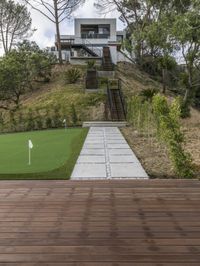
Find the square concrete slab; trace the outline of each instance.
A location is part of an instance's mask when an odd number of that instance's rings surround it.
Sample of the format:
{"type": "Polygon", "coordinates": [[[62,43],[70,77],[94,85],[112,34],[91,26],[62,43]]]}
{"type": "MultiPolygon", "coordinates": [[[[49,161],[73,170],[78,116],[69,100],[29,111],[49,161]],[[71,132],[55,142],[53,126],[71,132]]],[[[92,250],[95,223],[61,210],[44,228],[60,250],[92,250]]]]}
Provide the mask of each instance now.
{"type": "Polygon", "coordinates": [[[110,163],[135,163],[140,164],[139,161],[135,155],[109,155],[109,159],[110,163]]]}
{"type": "Polygon", "coordinates": [[[89,139],[86,139],[84,144],[104,144],[104,140],[102,139],[91,139],[93,140],[89,139]]]}
{"type": "Polygon", "coordinates": [[[109,149],[108,151],[109,155],[132,155],[133,153],[133,151],[129,148],[127,149],[109,149]]]}
{"type": "Polygon", "coordinates": [[[103,149],[84,149],[86,148],[82,149],[81,153],[79,154],[82,155],[105,155],[105,150],[103,149]]]}
{"type": "Polygon", "coordinates": [[[142,167],[143,166],[133,163],[112,163],[110,164],[111,170],[111,174],[112,178],[148,178],[148,176],[142,167]]]}
{"type": "Polygon", "coordinates": [[[108,149],[126,149],[130,148],[128,144],[126,143],[124,144],[109,144],[107,145],[108,149]]]}
{"type": "Polygon", "coordinates": [[[85,143],[83,147],[85,149],[103,149],[104,147],[104,143],[96,144],[92,143],[94,144],[87,144],[85,143]]]}
{"type": "Polygon", "coordinates": [[[107,144],[126,144],[128,143],[124,140],[126,139],[106,139],[107,144]]]}
{"type": "Polygon", "coordinates": [[[120,135],[108,135],[110,136],[106,136],[106,140],[116,140],[114,139],[119,140],[124,140],[124,137],[120,135]]]}
{"type": "Polygon", "coordinates": [[[105,156],[89,155],[80,155],[77,162],[80,163],[105,163],[105,156]]]}
{"type": "Polygon", "coordinates": [[[82,178],[86,179],[99,178],[105,178],[107,177],[106,172],[106,165],[104,164],[91,164],[87,163],[89,164],[76,164],[72,174],[71,179],[76,179],[82,178]]]}

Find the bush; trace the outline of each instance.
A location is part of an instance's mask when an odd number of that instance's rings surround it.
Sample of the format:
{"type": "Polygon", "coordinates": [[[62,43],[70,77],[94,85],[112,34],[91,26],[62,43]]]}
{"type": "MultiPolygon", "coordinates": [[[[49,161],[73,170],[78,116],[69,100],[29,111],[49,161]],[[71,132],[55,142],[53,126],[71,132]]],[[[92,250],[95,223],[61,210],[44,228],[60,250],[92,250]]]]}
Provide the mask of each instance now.
{"type": "Polygon", "coordinates": [[[75,68],[72,68],[68,70],[65,75],[65,79],[67,83],[72,84],[76,83],[81,77],[81,71],[80,73],[79,69],[75,68]]]}
{"type": "Polygon", "coordinates": [[[60,111],[59,113],[60,107],[58,106],[54,106],[54,113],[53,117],[54,127],[58,128],[59,127],[63,124],[62,123],[60,119],[60,111]]]}
{"type": "Polygon", "coordinates": [[[34,122],[32,109],[29,109],[27,119],[27,129],[28,131],[33,130],[34,130],[35,126],[35,123],[34,122]]]}
{"type": "Polygon", "coordinates": [[[36,119],[35,120],[37,129],[39,129],[39,130],[43,128],[43,121],[41,116],[39,112],[39,110],[37,110],[36,113],[36,119]]]}
{"type": "Polygon", "coordinates": [[[89,69],[93,69],[95,67],[96,61],[94,60],[91,60],[87,61],[87,68],[89,69]]]}
{"type": "Polygon", "coordinates": [[[180,125],[179,121],[181,112],[180,109],[179,99],[175,99],[171,105],[171,106],[168,105],[167,100],[164,96],[157,95],[153,97],[153,111],[157,121],[157,128],[160,139],[165,143],[168,149],[170,158],[174,166],[174,168],[178,176],[186,178],[190,178],[193,177],[193,168],[192,168],[190,155],[184,151],[183,147],[184,137],[180,129],[180,125]]]}
{"type": "Polygon", "coordinates": [[[10,127],[11,131],[16,131],[16,128],[17,122],[15,118],[14,112],[12,111],[10,111],[9,114],[10,120],[9,118],[10,122],[9,120],[10,124],[10,127]]]}
{"type": "Polygon", "coordinates": [[[71,106],[71,113],[70,111],[71,115],[71,119],[74,127],[76,125],[78,120],[76,111],[75,106],[73,103],[71,106]]]}
{"type": "Polygon", "coordinates": [[[156,95],[159,91],[158,89],[154,88],[150,88],[143,90],[140,94],[140,96],[142,96],[144,100],[145,101],[151,100],[149,101],[151,101],[154,95],[156,95]]]}
{"type": "Polygon", "coordinates": [[[181,118],[185,118],[190,117],[190,102],[189,100],[186,102],[185,103],[183,97],[179,96],[178,98],[180,106],[180,114],[181,118]]]}
{"type": "Polygon", "coordinates": [[[141,96],[136,96],[132,98],[129,102],[128,109],[128,119],[139,132],[146,133],[148,137],[153,133],[160,142],[165,145],[168,151],[169,156],[172,163],[177,176],[185,178],[189,178],[193,177],[193,169],[191,161],[191,156],[186,152],[185,152],[183,147],[184,141],[184,136],[181,131],[180,122],[180,115],[181,113],[179,99],[175,99],[170,106],[167,101],[166,97],[165,97],[158,94],[152,97],[152,101],[144,101],[141,96]]]}

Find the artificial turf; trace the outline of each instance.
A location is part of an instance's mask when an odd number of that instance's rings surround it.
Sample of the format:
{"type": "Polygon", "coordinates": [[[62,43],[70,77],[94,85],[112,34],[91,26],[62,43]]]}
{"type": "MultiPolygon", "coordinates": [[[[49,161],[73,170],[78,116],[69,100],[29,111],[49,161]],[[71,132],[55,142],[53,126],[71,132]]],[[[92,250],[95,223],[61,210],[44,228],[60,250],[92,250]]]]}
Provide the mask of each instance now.
{"type": "Polygon", "coordinates": [[[87,133],[87,129],[77,128],[70,128],[65,131],[64,129],[52,130],[37,131],[18,133],[0,135],[0,179],[68,179],[70,176],[81,149],[87,133]],[[31,165],[28,164],[28,142],[29,138],[33,144],[33,148],[31,151],[31,165]]]}

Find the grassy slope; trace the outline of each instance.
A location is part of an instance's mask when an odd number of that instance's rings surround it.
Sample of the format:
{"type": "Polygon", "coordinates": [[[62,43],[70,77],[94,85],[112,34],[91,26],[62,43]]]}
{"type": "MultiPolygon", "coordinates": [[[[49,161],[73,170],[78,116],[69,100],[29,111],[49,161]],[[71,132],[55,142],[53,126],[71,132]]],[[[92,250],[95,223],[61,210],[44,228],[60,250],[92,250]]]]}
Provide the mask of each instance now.
{"type": "MultiPolygon", "coordinates": [[[[70,124],[71,122],[70,106],[74,104],[80,123],[85,120],[90,120],[95,119],[96,114],[92,117],[93,113],[99,113],[100,109],[101,109],[100,104],[105,102],[105,95],[102,93],[85,93],[85,83],[84,78],[86,69],[82,67],[74,66],[81,71],[82,75],[81,79],[75,84],[66,84],[65,79],[65,73],[70,66],[65,66],[61,67],[57,66],[54,70],[52,79],[50,83],[42,85],[39,90],[25,96],[22,102],[22,110],[25,112],[30,108],[34,110],[39,108],[40,113],[44,113],[46,109],[53,109],[52,107],[58,105],[60,108],[61,117],[64,114],[67,118],[70,124]]],[[[101,113],[99,116],[103,115],[101,113]]]]}
{"type": "Polygon", "coordinates": [[[38,178],[43,179],[62,179],[69,178],[79,154],[83,144],[83,142],[87,133],[87,129],[73,128],[66,131],[64,129],[56,130],[39,131],[22,133],[0,135],[0,142],[1,151],[0,156],[0,179],[18,179],[22,178],[29,179],[34,179],[38,178]],[[30,167],[28,164],[28,139],[32,140],[34,146],[32,150],[32,163],[30,167]]]}

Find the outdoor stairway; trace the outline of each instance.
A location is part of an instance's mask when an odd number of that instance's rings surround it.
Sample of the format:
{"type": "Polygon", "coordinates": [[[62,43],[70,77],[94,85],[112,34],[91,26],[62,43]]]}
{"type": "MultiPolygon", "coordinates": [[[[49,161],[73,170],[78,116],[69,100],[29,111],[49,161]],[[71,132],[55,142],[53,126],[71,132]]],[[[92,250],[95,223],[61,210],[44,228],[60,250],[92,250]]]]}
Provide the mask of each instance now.
{"type": "Polygon", "coordinates": [[[113,71],[113,65],[111,56],[110,52],[110,48],[108,47],[103,47],[103,70],[106,71],[113,71]]]}
{"type": "Polygon", "coordinates": [[[107,93],[108,97],[108,104],[110,112],[111,119],[114,120],[120,121],[121,120],[125,120],[126,118],[126,113],[124,101],[121,89],[120,81],[118,79],[117,83],[117,87],[112,88],[108,83],[107,93]]]}
{"type": "Polygon", "coordinates": [[[90,55],[94,57],[99,57],[99,55],[97,55],[97,53],[88,46],[86,44],[82,44],[82,48],[90,55]]]}

